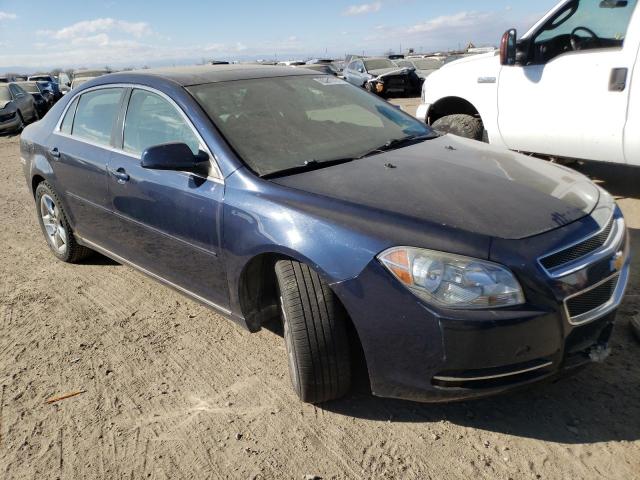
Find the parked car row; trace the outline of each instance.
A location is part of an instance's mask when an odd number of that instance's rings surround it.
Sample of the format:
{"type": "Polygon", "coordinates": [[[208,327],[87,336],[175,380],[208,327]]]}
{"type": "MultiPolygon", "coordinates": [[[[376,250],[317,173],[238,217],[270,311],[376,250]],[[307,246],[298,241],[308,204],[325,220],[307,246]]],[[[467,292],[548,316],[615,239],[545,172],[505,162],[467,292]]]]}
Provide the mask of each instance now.
{"type": "Polygon", "coordinates": [[[456,54],[454,55],[417,55],[413,56],[395,55],[389,55],[385,57],[352,57],[344,69],[343,76],[348,82],[384,97],[395,95],[411,96],[420,94],[425,79],[434,72],[449,63],[469,55],[470,54],[456,54]]]}
{"type": "Polygon", "coordinates": [[[0,83],[0,133],[16,132],[20,132],[27,123],[34,122],[40,118],[34,96],[29,93],[16,83],[0,83]]]}

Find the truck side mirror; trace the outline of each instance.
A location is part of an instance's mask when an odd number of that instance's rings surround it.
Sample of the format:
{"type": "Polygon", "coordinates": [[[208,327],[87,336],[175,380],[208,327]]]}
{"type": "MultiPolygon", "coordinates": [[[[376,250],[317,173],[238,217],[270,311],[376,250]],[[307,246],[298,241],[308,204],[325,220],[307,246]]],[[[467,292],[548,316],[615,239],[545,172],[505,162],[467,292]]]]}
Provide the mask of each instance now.
{"type": "Polygon", "coordinates": [[[501,65],[508,66],[512,66],[516,64],[517,42],[517,33],[516,29],[510,29],[503,34],[500,45],[500,61],[501,65]]]}

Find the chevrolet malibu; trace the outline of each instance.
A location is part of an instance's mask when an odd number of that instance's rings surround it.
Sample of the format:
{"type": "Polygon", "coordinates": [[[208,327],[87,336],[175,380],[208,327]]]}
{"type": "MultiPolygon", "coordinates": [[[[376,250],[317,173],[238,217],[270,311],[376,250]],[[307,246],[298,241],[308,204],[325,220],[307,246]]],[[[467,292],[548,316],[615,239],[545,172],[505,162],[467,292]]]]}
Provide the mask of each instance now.
{"type": "MultiPolygon", "coordinates": [[[[443,136],[379,98],[341,80],[309,70],[262,66],[226,65],[111,74],[91,80],[59,101],[43,120],[26,128],[21,138],[21,160],[44,236],[54,256],[65,262],[79,262],[94,250],[128,265],[206,305],[254,333],[273,320],[281,320],[293,389],[303,401],[318,403],[337,398],[348,392],[360,352],[374,395],[432,402],[480,397],[527,385],[607,357],[607,344],[628,279],[629,244],[623,216],[610,195],[574,171],[494,147],[448,135],[443,136]]],[[[238,363],[248,354],[238,351],[238,363]]]]}

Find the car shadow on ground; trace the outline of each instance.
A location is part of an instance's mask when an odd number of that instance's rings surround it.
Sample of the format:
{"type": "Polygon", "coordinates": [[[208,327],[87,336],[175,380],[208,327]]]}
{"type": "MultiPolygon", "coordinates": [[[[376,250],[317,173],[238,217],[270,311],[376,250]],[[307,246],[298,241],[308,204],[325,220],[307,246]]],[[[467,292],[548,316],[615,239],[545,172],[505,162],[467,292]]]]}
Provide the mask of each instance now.
{"type": "Polygon", "coordinates": [[[588,176],[595,182],[616,197],[620,197],[636,199],[640,199],[640,187],[638,181],[640,177],[640,167],[635,167],[623,165],[615,165],[603,163],[589,162],[578,164],[571,165],[572,168],[588,176]]]}
{"type": "Polygon", "coordinates": [[[121,264],[112,259],[97,252],[93,252],[90,256],[82,260],[80,264],[84,265],[93,266],[120,266],[121,264]]]}
{"type": "MultiPolygon", "coordinates": [[[[636,441],[640,439],[640,344],[634,336],[629,325],[630,319],[640,314],[640,260],[633,258],[631,277],[625,300],[619,310],[616,327],[611,341],[612,355],[602,364],[591,365],[575,374],[500,396],[478,400],[446,404],[424,404],[406,401],[377,398],[370,394],[362,378],[367,376],[364,371],[356,371],[356,377],[360,383],[348,397],[323,404],[319,408],[339,414],[377,421],[432,423],[434,428],[446,431],[446,422],[466,427],[512,435],[568,444],[610,441],[636,441]]],[[[640,251],[640,230],[630,229],[632,250],[640,251]]]]}

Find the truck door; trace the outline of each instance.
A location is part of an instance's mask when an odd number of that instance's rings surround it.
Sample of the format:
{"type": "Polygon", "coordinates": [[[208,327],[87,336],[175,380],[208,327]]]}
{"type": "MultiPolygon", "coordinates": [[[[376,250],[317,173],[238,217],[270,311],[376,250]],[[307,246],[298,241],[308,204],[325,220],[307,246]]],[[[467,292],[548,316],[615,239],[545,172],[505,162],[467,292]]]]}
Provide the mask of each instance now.
{"type": "MultiPolygon", "coordinates": [[[[630,93],[627,122],[625,127],[624,144],[624,152],[626,162],[631,165],[640,166],[640,72],[640,48],[639,48],[629,87],[630,93]]],[[[640,14],[636,18],[636,23],[640,22],[640,14]]]]}
{"type": "Polygon", "coordinates": [[[640,31],[636,9],[637,0],[573,0],[565,3],[538,28],[520,41],[519,65],[503,67],[499,76],[498,99],[498,125],[504,142],[510,149],[556,156],[621,163],[625,163],[623,141],[630,90],[629,84],[640,41],[640,31]]]}

